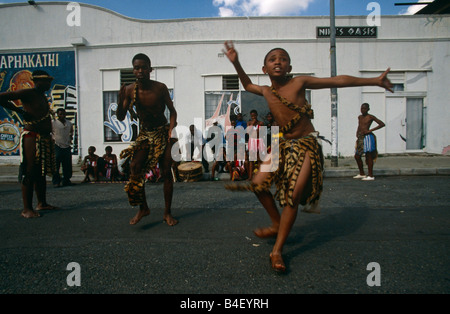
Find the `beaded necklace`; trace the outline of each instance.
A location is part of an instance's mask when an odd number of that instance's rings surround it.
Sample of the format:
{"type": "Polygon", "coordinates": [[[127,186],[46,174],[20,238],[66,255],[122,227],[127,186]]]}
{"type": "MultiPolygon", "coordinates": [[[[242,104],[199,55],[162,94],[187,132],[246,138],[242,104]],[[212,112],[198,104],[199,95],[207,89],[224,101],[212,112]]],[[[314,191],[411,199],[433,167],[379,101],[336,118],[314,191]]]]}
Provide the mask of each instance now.
{"type": "Polygon", "coordinates": [[[132,109],[136,102],[137,95],[138,91],[138,85],[136,81],[134,85],[134,90],[133,99],[129,106],[129,109],[132,109]]]}
{"type": "Polygon", "coordinates": [[[29,121],[24,120],[23,123],[23,124],[28,126],[35,125],[36,125],[43,121],[51,116],[54,117],[54,113],[50,108],[48,112],[44,117],[41,118],[41,119],[29,121]]]}
{"type": "Polygon", "coordinates": [[[283,133],[288,133],[303,116],[307,116],[310,120],[314,118],[314,112],[311,108],[311,106],[307,101],[306,105],[301,107],[294,104],[290,102],[279,94],[273,86],[271,88],[272,93],[285,105],[290,109],[298,113],[292,120],[279,130],[283,133]]]}

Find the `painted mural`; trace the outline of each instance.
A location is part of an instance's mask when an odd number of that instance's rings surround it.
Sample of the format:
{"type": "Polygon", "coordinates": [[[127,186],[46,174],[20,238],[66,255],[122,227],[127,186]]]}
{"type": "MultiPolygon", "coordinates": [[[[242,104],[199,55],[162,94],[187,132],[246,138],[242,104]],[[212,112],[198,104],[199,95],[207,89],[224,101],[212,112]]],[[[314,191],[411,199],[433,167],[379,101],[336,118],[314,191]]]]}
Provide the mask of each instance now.
{"type": "MultiPolygon", "coordinates": [[[[75,72],[75,56],[73,51],[62,51],[58,52],[20,53],[0,54],[0,92],[14,91],[24,89],[34,88],[34,84],[31,78],[32,72],[36,70],[44,70],[54,77],[51,87],[47,94],[52,110],[56,111],[59,108],[64,108],[67,113],[66,118],[74,124],[74,138],[72,151],[73,155],[78,153],[77,107],[77,100],[75,72]]],[[[23,129],[23,124],[22,117],[18,114],[0,106],[0,156],[12,156],[19,155],[19,144],[20,134],[23,129]]],[[[18,107],[22,107],[20,100],[13,103],[18,107]]]]}
{"type": "MultiPolygon", "coordinates": [[[[119,121],[116,115],[118,98],[119,91],[103,92],[103,108],[104,142],[131,142],[135,140],[139,132],[139,121],[135,106],[130,114],[128,110],[125,118],[123,121],[119,121]]],[[[169,89],[169,93],[173,102],[174,99],[174,93],[173,89],[169,89]]],[[[169,122],[170,114],[167,108],[165,110],[165,116],[169,122]]]]}

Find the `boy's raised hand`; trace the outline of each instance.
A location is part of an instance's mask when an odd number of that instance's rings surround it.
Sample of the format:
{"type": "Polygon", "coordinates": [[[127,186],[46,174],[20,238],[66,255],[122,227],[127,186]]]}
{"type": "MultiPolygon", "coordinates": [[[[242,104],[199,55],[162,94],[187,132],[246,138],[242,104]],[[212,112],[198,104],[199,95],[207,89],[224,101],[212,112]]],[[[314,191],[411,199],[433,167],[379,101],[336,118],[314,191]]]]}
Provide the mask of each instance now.
{"type": "Polygon", "coordinates": [[[390,71],[390,68],[388,68],[382,75],[381,74],[379,78],[380,80],[380,87],[382,87],[388,90],[392,93],[393,93],[392,86],[393,88],[393,85],[389,79],[388,79],[387,75],[390,71]]]}
{"type": "Polygon", "coordinates": [[[238,62],[238,56],[237,52],[234,48],[233,42],[231,41],[226,41],[224,44],[225,49],[222,50],[226,55],[230,61],[230,62],[235,63],[237,60],[238,62]]]}

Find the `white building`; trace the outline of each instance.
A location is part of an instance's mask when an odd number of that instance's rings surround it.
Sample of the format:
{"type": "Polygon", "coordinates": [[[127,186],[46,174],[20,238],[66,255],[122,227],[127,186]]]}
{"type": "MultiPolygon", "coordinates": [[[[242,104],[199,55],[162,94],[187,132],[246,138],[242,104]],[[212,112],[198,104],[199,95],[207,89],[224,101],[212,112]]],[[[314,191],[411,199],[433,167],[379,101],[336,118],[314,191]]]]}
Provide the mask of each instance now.
{"type": "MultiPolygon", "coordinates": [[[[269,80],[261,71],[265,54],[273,47],[283,47],[290,53],[294,75],[330,76],[330,41],[319,28],[329,26],[329,17],[290,17],[212,18],[173,20],[142,20],[132,19],[102,8],[83,4],[73,6],[59,2],[40,2],[35,6],[24,4],[12,4],[0,5],[0,84],[0,92],[14,87],[12,75],[18,71],[42,68],[54,75],[53,106],[65,106],[72,111],[72,118],[78,127],[76,154],[85,156],[90,145],[96,146],[98,154],[103,154],[105,146],[111,145],[116,155],[128,145],[128,141],[136,132],[133,118],[123,124],[116,121],[112,104],[116,101],[121,83],[132,81],[131,60],[136,53],[143,52],[151,58],[153,67],[152,78],[165,83],[172,92],[179,125],[202,124],[213,116],[220,99],[225,94],[221,110],[214,115],[224,124],[223,117],[229,104],[231,110],[242,110],[248,120],[250,110],[256,108],[261,119],[268,111],[263,98],[247,94],[236,82],[236,72],[222,52],[224,40],[233,40],[244,68],[255,83],[269,84],[269,80]]],[[[391,66],[390,80],[395,84],[396,93],[392,94],[375,87],[338,89],[338,151],[341,156],[353,156],[357,123],[361,103],[368,102],[371,108],[370,113],[386,123],[386,127],[376,132],[379,152],[383,154],[413,152],[442,153],[450,144],[450,129],[449,90],[450,15],[416,15],[412,16],[382,16],[379,26],[369,27],[365,16],[335,17],[339,35],[346,33],[347,37],[337,37],[337,73],[365,77],[378,75],[391,66]]],[[[314,126],[328,139],[331,135],[330,90],[312,90],[308,93],[315,112],[314,126]]],[[[10,128],[0,126],[1,162],[17,159],[17,148],[1,140],[11,139],[10,128]]],[[[21,125],[10,117],[0,116],[0,122],[12,124],[21,125]]],[[[324,153],[330,155],[331,147],[324,143],[324,153]]]]}

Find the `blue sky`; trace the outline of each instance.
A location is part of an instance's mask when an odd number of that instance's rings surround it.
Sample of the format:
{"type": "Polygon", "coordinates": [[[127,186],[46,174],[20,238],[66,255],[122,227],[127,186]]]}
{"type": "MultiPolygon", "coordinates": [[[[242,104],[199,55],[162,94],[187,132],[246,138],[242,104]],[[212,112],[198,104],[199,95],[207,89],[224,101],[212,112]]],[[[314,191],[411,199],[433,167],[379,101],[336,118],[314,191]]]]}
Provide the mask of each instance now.
{"type": "MultiPolygon", "coordinates": [[[[287,16],[304,16],[329,15],[330,11],[329,6],[330,0],[84,0],[75,2],[97,5],[114,11],[126,16],[141,19],[172,19],[206,17],[249,16],[264,16],[268,15],[287,16]]],[[[367,15],[373,11],[373,8],[367,9],[368,4],[372,2],[378,3],[382,15],[395,15],[407,13],[408,8],[410,10],[422,8],[424,5],[408,6],[395,6],[396,3],[432,1],[430,0],[335,0],[335,9],[336,15],[367,15]]],[[[0,4],[5,3],[15,3],[20,2],[25,3],[28,1],[8,0],[0,0],[0,4]]],[[[41,1],[35,0],[37,4],[41,1]]]]}

